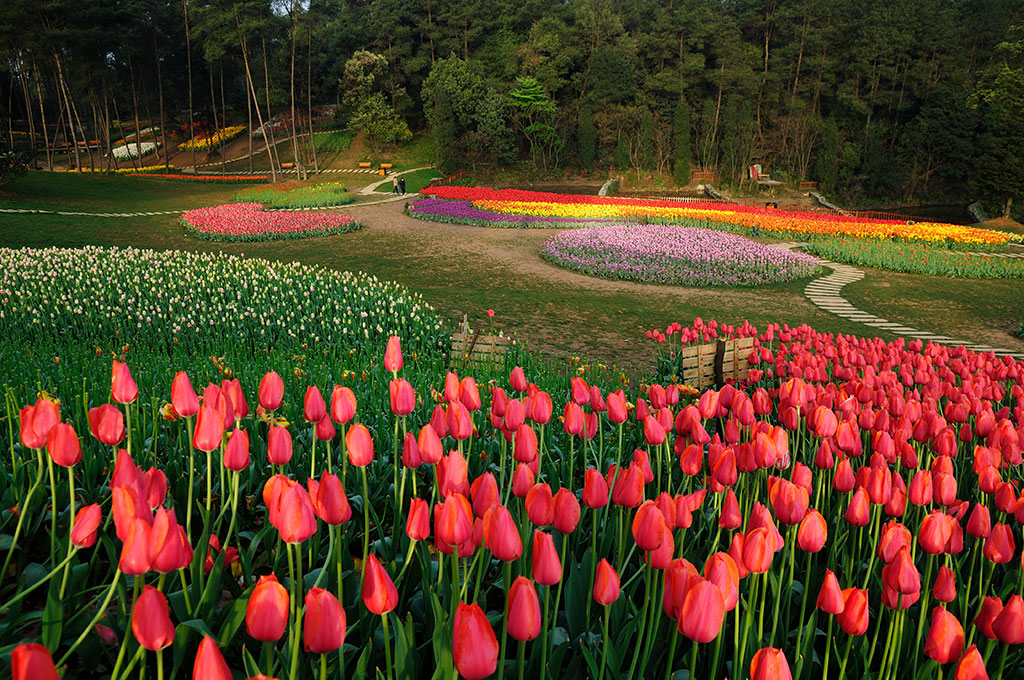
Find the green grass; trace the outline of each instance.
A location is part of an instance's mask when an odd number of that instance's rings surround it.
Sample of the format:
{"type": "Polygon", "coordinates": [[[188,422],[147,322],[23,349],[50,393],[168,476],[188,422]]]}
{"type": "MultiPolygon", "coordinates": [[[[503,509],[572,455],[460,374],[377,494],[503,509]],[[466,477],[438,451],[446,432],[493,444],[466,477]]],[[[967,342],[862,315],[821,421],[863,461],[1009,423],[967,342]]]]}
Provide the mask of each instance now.
{"type": "MultiPolygon", "coordinates": [[[[435,306],[453,328],[468,313],[472,325],[516,334],[533,348],[585,356],[607,364],[652,365],[657,350],[642,338],[645,330],[675,321],[688,324],[696,316],[731,322],[809,324],[820,330],[881,337],[890,341],[896,336],[824,312],[804,298],[802,281],[740,291],[652,286],[601,281],[562,272],[539,260],[540,246],[551,234],[542,230],[501,231],[421,222],[402,216],[400,203],[363,209],[356,204],[345,208],[368,227],[345,237],[344,247],[328,247],[330,241],[319,239],[237,244],[201,242],[186,236],[177,216],[126,218],[91,218],[9,213],[0,217],[0,245],[14,247],[113,245],[232,253],[365,272],[405,285],[435,306]],[[483,313],[490,307],[498,313],[491,323],[483,313]]],[[[957,280],[868,270],[865,279],[844,288],[843,294],[855,305],[883,317],[926,331],[982,341],[998,346],[1024,349],[1024,343],[1008,334],[1024,319],[1024,299],[1019,293],[1019,280],[957,280]]],[[[151,186],[160,205],[190,207],[227,202],[239,188],[114,178],[32,173],[3,187],[8,191],[69,210],[111,209],[128,210],[147,204],[146,191],[151,186]]],[[[25,204],[8,196],[4,206],[25,204]]]]}
{"type": "Polygon", "coordinates": [[[354,200],[346,186],[339,182],[327,182],[318,184],[285,184],[257,186],[238,192],[232,199],[236,202],[257,202],[263,204],[265,208],[296,208],[337,206],[350,204],[354,200]]]}
{"type": "MultiPolygon", "coordinates": [[[[426,187],[432,179],[441,177],[440,173],[433,168],[429,168],[405,174],[401,176],[406,182],[406,193],[409,194],[417,193],[426,187]]],[[[375,189],[376,192],[389,193],[393,191],[393,182],[389,181],[382,184],[375,189]]]]}
{"type": "Polygon", "coordinates": [[[314,141],[318,152],[322,151],[327,152],[338,152],[347,150],[351,144],[353,138],[351,133],[339,131],[332,131],[330,132],[320,132],[314,133],[314,141]]]}

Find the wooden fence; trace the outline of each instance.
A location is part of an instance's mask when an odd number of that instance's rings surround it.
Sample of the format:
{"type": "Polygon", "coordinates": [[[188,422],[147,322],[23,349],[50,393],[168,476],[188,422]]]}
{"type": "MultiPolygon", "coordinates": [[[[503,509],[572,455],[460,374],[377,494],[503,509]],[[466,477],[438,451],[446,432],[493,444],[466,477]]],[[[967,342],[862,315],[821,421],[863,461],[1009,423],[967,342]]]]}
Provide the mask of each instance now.
{"type": "Polygon", "coordinates": [[[468,327],[468,318],[464,316],[460,331],[451,335],[452,347],[450,356],[452,364],[468,368],[494,367],[499,368],[504,368],[510,342],[510,337],[501,336],[483,335],[480,329],[470,333],[468,327]]]}
{"type": "Polygon", "coordinates": [[[722,341],[714,343],[689,346],[680,350],[681,374],[677,377],[684,383],[702,389],[706,386],[717,385],[721,386],[728,379],[740,380],[746,378],[751,366],[748,359],[753,349],[754,341],[752,337],[722,341]]]}

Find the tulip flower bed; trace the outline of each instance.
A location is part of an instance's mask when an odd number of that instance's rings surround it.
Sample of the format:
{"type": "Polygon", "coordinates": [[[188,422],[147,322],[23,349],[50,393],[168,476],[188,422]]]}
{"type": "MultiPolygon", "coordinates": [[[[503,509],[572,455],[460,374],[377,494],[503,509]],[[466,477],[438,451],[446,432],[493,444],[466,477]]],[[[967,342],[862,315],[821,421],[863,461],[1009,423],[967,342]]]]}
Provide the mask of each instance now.
{"type": "Polygon", "coordinates": [[[103,383],[66,380],[59,402],[25,384],[7,390],[3,495],[5,544],[0,597],[15,680],[55,679],[54,662],[72,676],[232,678],[232,673],[286,678],[365,677],[671,678],[685,668],[690,678],[1007,677],[1024,663],[1024,570],[1019,549],[1024,498],[1019,497],[1024,427],[1024,363],[931,344],[821,334],[809,328],[733,326],[697,322],[648,334],[670,348],[711,336],[754,336],[756,368],[747,382],[707,391],[691,402],[674,383],[639,386],[632,392],[517,368],[495,381],[424,372],[395,338],[354,386],[307,382],[303,396],[270,369],[258,381],[218,380],[196,393],[186,372],[165,376],[157,394],[140,391],[128,366],[116,360],[103,383]]]}
{"type": "MultiPolygon", "coordinates": [[[[444,333],[439,319],[422,298],[393,283],[360,274],[220,254],[90,247],[79,249],[0,249],[0,326],[7,329],[2,340],[12,348],[12,354],[46,341],[65,348],[62,355],[73,349],[120,350],[126,342],[134,349],[168,357],[177,352],[184,361],[228,354],[235,360],[274,349],[283,353],[306,354],[309,346],[330,352],[331,361],[359,346],[370,349],[395,333],[420,352],[436,351],[444,333]]],[[[9,372],[16,361],[7,355],[3,361],[9,372]]]]}
{"type": "Polygon", "coordinates": [[[810,253],[831,260],[873,268],[909,273],[962,278],[1024,278],[1024,259],[952,252],[905,243],[831,238],[810,240],[805,248],[810,253]]]}
{"type": "MultiPolygon", "coordinates": [[[[446,223],[467,224],[475,226],[506,228],[566,228],[592,225],[600,220],[573,218],[545,217],[496,213],[478,209],[465,201],[455,201],[428,197],[419,200],[409,206],[408,215],[431,221],[446,223]]],[[[427,193],[433,190],[426,190],[420,193],[427,193]]]]}
{"type": "Polygon", "coordinates": [[[777,283],[811,276],[819,270],[819,261],[805,254],[782,250],[751,241],[738,235],[671,225],[607,225],[562,232],[545,242],[542,253],[545,258],[563,267],[593,276],[672,285],[701,285],[750,286],[777,283]]]}
{"type": "Polygon", "coordinates": [[[352,216],[267,210],[259,203],[236,203],[190,210],[183,214],[182,223],[188,232],[199,238],[210,240],[231,241],[252,241],[320,237],[348,233],[360,229],[362,225],[352,216]]]}
{"type": "MultiPolygon", "coordinates": [[[[262,175],[225,175],[181,174],[157,172],[126,172],[127,176],[150,177],[162,179],[178,180],[192,182],[246,183],[261,183],[266,182],[268,176],[262,175]]],[[[162,166],[153,166],[158,167],[162,168],[162,166]]]]}
{"type": "Polygon", "coordinates": [[[138,143],[132,142],[112,147],[112,153],[117,160],[124,161],[133,158],[138,158],[154,152],[157,148],[157,144],[153,142],[144,142],[138,143]]]}
{"type": "Polygon", "coordinates": [[[217,147],[223,142],[223,144],[235,138],[245,130],[245,126],[230,126],[217,131],[210,136],[203,135],[199,135],[178,145],[178,151],[184,151],[193,150],[200,151],[208,151],[217,147]]]}
{"type": "Polygon", "coordinates": [[[298,208],[340,206],[352,203],[354,199],[347,191],[346,186],[340,183],[333,182],[318,184],[278,184],[251,188],[241,191],[232,199],[236,202],[249,203],[260,203],[266,208],[298,208]]]}
{"type": "Polygon", "coordinates": [[[985,248],[995,249],[1022,239],[1020,235],[959,225],[928,223],[909,224],[905,222],[751,207],[720,203],[682,203],[674,201],[642,200],[609,197],[451,186],[438,186],[420,193],[450,200],[470,201],[473,207],[493,213],[553,218],[608,219],[669,222],[787,238],[842,235],[871,240],[894,240],[918,243],[942,244],[946,247],[985,248]]]}

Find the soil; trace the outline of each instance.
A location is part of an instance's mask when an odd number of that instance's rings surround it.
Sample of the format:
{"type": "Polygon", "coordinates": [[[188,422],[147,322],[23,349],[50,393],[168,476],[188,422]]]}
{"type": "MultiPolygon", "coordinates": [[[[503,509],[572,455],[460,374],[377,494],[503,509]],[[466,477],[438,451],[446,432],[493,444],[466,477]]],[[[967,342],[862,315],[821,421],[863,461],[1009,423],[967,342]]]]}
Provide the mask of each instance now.
{"type": "Polygon", "coordinates": [[[1006,231],[1011,231],[1017,233],[1024,233],[1024,225],[1009,218],[997,217],[978,224],[982,227],[1006,231]]]}

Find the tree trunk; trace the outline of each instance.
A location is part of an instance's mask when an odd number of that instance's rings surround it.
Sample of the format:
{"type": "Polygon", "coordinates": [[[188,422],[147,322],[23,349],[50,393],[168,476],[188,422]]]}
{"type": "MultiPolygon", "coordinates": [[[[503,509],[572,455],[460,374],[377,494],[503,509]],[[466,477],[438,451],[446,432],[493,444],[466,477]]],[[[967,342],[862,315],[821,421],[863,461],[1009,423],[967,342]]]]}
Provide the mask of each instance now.
{"type": "MultiPolygon", "coordinates": [[[[114,108],[114,113],[118,123],[119,133],[122,139],[125,139],[125,135],[122,121],[117,106],[116,97],[112,97],[114,108]]],[[[129,152],[128,158],[132,165],[133,169],[137,169],[136,163],[129,152]]],[[[116,156],[114,156],[115,169],[119,166],[116,156]]],[[[126,147],[128,146],[126,142],[126,147]]]]}
{"type": "MultiPolygon", "coordinates": [[[[263,61],[265,81],[265,96],[268,113],[268,123],[273,117],[271,105],[270,94],[269,67],[268,68],[269,55],[266,48],[265,34],[262,38],[263,54],[263,61]]],[[[280,167],[279,155],[277,153],[276,141],[272,127],[269,131],[271,145],[268,149],[268,155],[276,167],[280,167]]]]}
{"type": "Polygon", "coordinates": [[[48,171],[53,171],[53,165],[45,114],[45,110],[42,92],[40,83],[41,79],[33,56],[32,64],[32,68],[39,105],[42,124],[47,164],[48,171]]]}
{"type": "Polygon", "coordinates": [[[19,59],[18,63],[19,79],[22,85],[23,95],[25,100],[26,114],[29,128],[30,150],[32,158],[32,167],[35,168],[36,164],[36,153],[34,115],[32,109],[31,92],[28,85],[28,78],[25,72],[25,62],[19,59]]]}
{"type": "Polygon", "coordinates": [[[162,85],[162,70],[160,62],[160,56],[157,48],[156,33],[153,33],[154,49],[154,54],[157,70],[159,108],[159,117],[161,136],[161,144],[163,148],[165,172],[169,172],[169,152],[166,139],[166,130],[164,110],[164,101],[162,85]]]}
{"type": "MultiPolygon", "coordinates": [[[[223,66],[222,61],[219,61],[219,68],[220,90],[222,115],[221,120],[224,130],[228,127],[226,116],[226,103],[224,91],[223,66]]],[[[226,159],[225,134],[220,134],[220,145],[222,165],[222,172],[226,174],[226,159]]]]}
{"type": "MultiPolygon", "coordinates": [[[[259,108],[257,95],[253,83],[247,52],[246,42],[242,34],[240,21],[236,8],[235,13],[236,25],[238,29],[241,49],[245,66],[247,83],[255,108],[260,126],[269,155],[270,149],[266,128],[262,119],[262,115],[259,108]]],[[[272,162],[270,166],[272,180],[273,184],[277,182],[277,169],[272,162]]]]}
{"type": "Polygon", "coordinates": [[[109,175],[111,164],[113,161],[113,156],[111,144],[110,133],[109,99],[105,83],[103,89],[103,133],[106,145],[108,151],[106,167],[106,171],[109,175]]]}
{"type": "Polygon", "coordinates": [[[140,124],[138,108],[138,99],[134,77],[133,64],[130,50],[127,50],[127,55],[130,74],[133,109],[133,116],[135,124],[135,137],[136,153],[139,163],[140,168],[142,165],[141,135],[142,129],[140,124]]]}
{"type": "Polygon", "coordinates": [[[307,94],[308,116],[308,123],[310,138],[310,143],[315,174],[319,173],[318,166],[315,142],[315,136],[313,128],[312,102],[311,83],[312,73],[311,56],[312,34],[310,26],[308,32],[309,41],[308,45],[307,62],[307,94]]]}
{"type": "MultiPolygon", "coordinates": [[[[195,136],[194,131],[194,118],[192,76],[190,39],[190,33],[188,17],[188,0],[183,0],[187,57],[188,86],[189,130],[190,140],[194,140],[195,136]]],[[[193,174],[198,174],[198,169],[196,166],[196,161],[195,148],[193,143],[191,150],[191,154],[193,174]]]]}
{"type": "Polygon", "coordinates": [[[291,10],[290,14],[291,22],[291,54],[290,77],[290,114],[292,130],[292,136],[293,158],[297,179],[299,174],[300,160],[298,142],[298,129],[296,125],[295,112],[295,56],[296,38],[295,11],[297,3],[293,1],[291,5],[291,10]]]}
{"type": "Polygon", "coordinates": [[[1010,215],[1013,202],[1013,196],[1008,196],[1005,202],[1003,210],[1002,217],[1007,219],[1010,218],[1010,215]]]}
{"type": "MultiPolygon", "coordinates": [[[[53,54],[57,68],[58,80],[58,95],[63,94],[65,107],[67,114],[67,124],[71,134],[75,158],[76,172],[81,172],[80,154],[77,142],[77,134],[74,128],[74,123],[69,100],[67,93],[61,65],[58,55],[54,52],[53,54]]],[[[65,143],[67,143],[67,137],[65,134],[65,143]]],[[[70,161],[70,152],[68,155],[70,161]]]]}
{"type": "Polygon", "coordinates": [[[248,157],[249,173],[250,175],[254,174],[253,155],[253,138],[252,115],[252,101],[247,92],[246,98],[247,104],[247,129],[246,133],[248,137],[248,157]]]}

